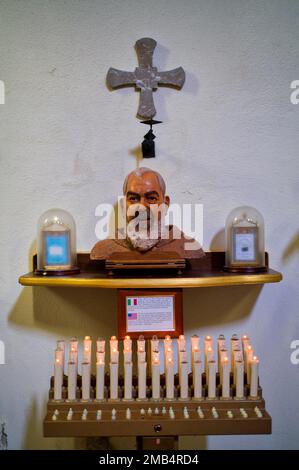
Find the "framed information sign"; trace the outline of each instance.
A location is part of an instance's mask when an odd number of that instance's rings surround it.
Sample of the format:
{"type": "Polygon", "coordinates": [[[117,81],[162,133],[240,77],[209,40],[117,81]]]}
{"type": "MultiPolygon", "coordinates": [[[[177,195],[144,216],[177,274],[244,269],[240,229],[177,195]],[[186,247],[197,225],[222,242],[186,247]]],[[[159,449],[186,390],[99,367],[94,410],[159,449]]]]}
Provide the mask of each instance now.
{"type": "Polygon", "coordinates": [[[128,289],[124,290],[120,289],[118,292],[118,334],[120,338],[128,335],[133,338],[138,338],[141,334],[146,338],[151,338],[154,334],[159,337],[163,337],[167,334],[173,337],[177,337],[183,333],[182,293],[182,289],[128,289]]]}

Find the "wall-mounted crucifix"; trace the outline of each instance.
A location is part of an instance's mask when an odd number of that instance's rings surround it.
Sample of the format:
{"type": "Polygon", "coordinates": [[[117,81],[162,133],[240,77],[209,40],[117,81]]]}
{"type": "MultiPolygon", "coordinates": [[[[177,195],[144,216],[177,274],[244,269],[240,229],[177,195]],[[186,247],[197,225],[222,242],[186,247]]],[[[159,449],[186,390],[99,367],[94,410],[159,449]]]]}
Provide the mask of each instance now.
{"type": "Polygon", "coordinates": [[[185,73],[182,67],[177,68],[169,71],[159,72],[157,68],[153,66],[153,54],[157,43],[154,39],[148,38],[142,38],[137,41],[135,45],[137,53],[139,65],[134,72],[129,72],[120,70],[113,68],[109,68],[107,75],[107,83],[112,89],[129,86],[135,86],[137,90],[140,90],[140,101],[137,116],[141,118],[152,119],[156,113],[153,97],[153,92],[157,89],[159,85],[174,87],[181,90],[185,80],[185,73]]]}

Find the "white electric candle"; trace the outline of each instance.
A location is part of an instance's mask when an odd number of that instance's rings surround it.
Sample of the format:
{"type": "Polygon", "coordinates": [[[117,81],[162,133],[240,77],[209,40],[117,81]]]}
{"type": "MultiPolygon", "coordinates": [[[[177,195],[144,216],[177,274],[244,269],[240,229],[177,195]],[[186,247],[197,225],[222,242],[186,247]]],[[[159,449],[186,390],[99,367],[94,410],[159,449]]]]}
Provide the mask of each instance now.
{"type": "Polygon", "coordinates": [[[113,400],[117,400],[118,398],[118,362],[114,363],[110,363],[110,399],[113,400]]]}
{"type": "Polygon", "coordinates": [[[201,360],[201,354],[199,349],[196,345],[191,351],[191,369],[193,372],[193,367],[195,362],[200,362],[201,360]]]}
{"type": "Polygon", "coordinates": [[[197,349],[198,351],[200,347],[200,339],[198,335],[192,335],[191,338],[191,350],[197,349]]]}
{"type": "Polygon", "coordinates": [[[168,335],[166,335],[164,339],[164,370],[166,374],[166,372],[168,358],[172,358],[172,338],[168,335]]]}
{"type": "Polygon", "coordinates": [[[139,400],[143,400],[146,399],[146,375],[147,363],[145,362],[138,362],[138,398],[139,400]]]}
{"type": "Polygon", "coordinates": [[[240,349],[240,345],[238,335],[234,334],[231,338],[230,342],[231,350],[231,370],[233,373],[234,369],[234,356],[233,351],[236,349],[240,349]]]}
{"type": "Polygon", "coordinates": [[[69,353],[69,362],[73,362],[77,364],[78,362],[78,351],[71,347],[69,353]]]}
{"type": "Polygon", "coordinates": [[[109,342],[110,346],[110,351],[111,353],[112,349],[114,349],[118,350],[118,341],[116,337],[117,336],[111,336],[111,338],[109,342]]]}
{"type": "Polygon", "coordinates": [[[90,336],[85,336],[84,340],[83,341],[83,362],[86,363],[91,363],[91,351],[92,341],[90,336]]]}
{"type": "Polygon", "coordinates": [[[254,352],[252,346],[249,344],[245,350],[245,363],[246,367],[247,383],[250,384],[250,363],[253,357],[254,352]]]}
{"type": "Polygon", "coordinates": [[[125,364],[128,363],[132,362],[132,350],[125,350],[123,351],[124,357],[124,362],[125,364]]]}
{"type": "Polygon", "coordinates": [[[101,338],[98,338],[96,342],[97,348],[97,352],[104,353],[105,353],[105,339],[101,338]]]}
{"type": "Polygon", "coordinates": [[[242,349],[245,356],[245,351],[247,347],[250,343],[250,339],[249,339],[248,335],[243,335],[241,339],[242,341],[242,349]]]}
{"type": "Polygon", "coordinates": [[[55,351],[54,375],[54,400],[61,400],[62,398],[63,374],[64,372],[63,365],[60,352],[62,351],[60,349],[55,351]]]}
{"type": "Polygon", "coordinates": [[[258,379],[259,361],[258,359],[255,355],[250,362],[250,397],[257,397],[258,395],[258,379]]]}
{"type": "Polygon", "coordinates": [[[236,361],[235,363],[236,377],[236,398],[239,399],[244,398],[244,362],[242,361],[236,361]]]}
{"type": "Polygon", "coordinates": [[[201,354],[200,350],[195,348],[193,352],[193,362],[200,362],[201,360],[201,354]]]}
{"type": "MultiPolygon", "coordinates": [[[[97,362],[96,367],[96,399],[99,400],[103,400],[104,398],[104,394],[105,374],[105,362],[101,359],[97,362]]],[[[104,353],[99,353],[102,354],[106,354],[104,353]]]]}
{"type": "Polygon", "coordinates": [[[113,363],[118,363],[119,361],[119,352],[116,348],[112,348],[110,352],[110,362],[113,363]]]}
{"type": "Polygon", "coordinates": [[[205,352],[210,346],[212,349],[212,337],[208,335],[205,337],[204,344],[204,348],[205,352]]]}
{"type": "Polygon", "coordinates": [[[103,352],[97,351],[96,354],[96,361],[97,363],[100,362],[104,364],[105,364],[105,352],[103,352]]]}
{"type": "Polygon", "coordinates": [[[138,362],[142,363],[146,362],[146,352],[144,351],[137,350],[139,351],[137,351],[138,363],[140,363],[138,362]]]}
{"type": "Polygon", "coordinates": [[[221,349],[220,352],[220,364],[219,362],[218,367],[220,367],[219,374],[220,372],[220,382],[222,385],[222,377],[221,379],[222,372],[222,368],[220,366],[224,359],[226,360],[225,358],[227,358],[227,363],[228,361],[229,363],[228,358],[228,350],[226,349],[221,349]]]}
{"type": "Polygon", "coordinates": [[[169,360],[173,360],[173,351],[171,347],[170,348],[169,346],[165,352],[165,364],[167,368],[167,365],[169,361],[169,360]]]}
{"type": "Polygon", "coordinates": [[[125,340],[124,338],[123,343],[124,350],[129,351],[133,350],[132,349],[132,339],[131,341],[130,336],[125,336],[125,340]]]}
{"type": "Polygon", "coordinates": [[[90,362],[84,362],[81,364],[82,370],[82,400],[89,400],[90,398],[90,390],[91,370],[91,366],[90,362]]]}
{"type": "Polygon", "coordinates": [[[78,342],[77,338],[73,337],[75,338],[71,338],[70,341],[70,351],[78,351],[78,342]]]}
{"type": "Polygon", "coordinates": [[[151,354],[155,351],[159,351],[159,340],[156,335],[154,335],[151,340],[151,354]]]}
{"type": "Polygon", "coordinates": [[[160,362],[160,352],[158,350],[154,350],[152,353],[152,362],[160,362]]]}
{"type": "Polygon", "coordinates": [[[184,335],[180,335],[177,341],[178,343],[178,350],[181,351],[185,351],[186,349],[186,340],[184,335]]]}
{"type": "Polygon", "coordinates": [[[68,365],[68,400],[75,400],[76,398],[77,377],[77,368],[76,363],[72,362],[69,362],[68,365]]]}
{"type": "Polygon", "coordinates": [[[57,349],[61,349],[64,353],[65,349],[65,341],[63,340],[57,340],[57,349]]]}
{"type": "Polygon", "coordinates": [[[152,377],[152,398],[155,399],[160,399],[160,362],[157,358],[153,360],[152,365],[151,371],[152,377]]]}
{"type": "Polygon", "coordinates": [[[168,360],[166,370],[166,399],[173,399],[174,397],[174,367],[173,360],[172,358],[168,358],[168,360]]]}
{"type": "Polygon", "coordinates": [[[60,346],[65,342],[61,341],[57,341],[57,348],[55,354],[56,359],[59,358],[61,365],[62,363],[63,369],[63,374],[64,372],[64,366],[65,354],[65,350],[60,347],[58,347],[58,343],[60,343],[60,346]]]}
{"type": "Polygon", "coordinates": [[[143,335],[140,335],[137,341],[137,351],[144,352],[145,352],[145,340],[143,335]]]}
{"type": "Polygon", "coordinates": [[[124,364],[124,399],[127,400],[131,400],[132,398],[132,366],[133,366],[132,362],[130,362],[124,364]]]}
{"type": "Polygon", "coordinates": [[[164,349],[169,348],[167,347],[172,347],[172,339],[170,335],[166,335],[164,339],[164,349]]]}
{"type": "Polygon", "coordinates": [[[193,370],[193,365],[194,361],[198,361],[200,360],[198,356],[199,354],[199,337],[196,335],[192,335],[191,338],[191,366],[193,370]],[[196,354],[197,358],[194,357],[196,354]]]}
{"type": "Polygon", "coordinates": [[[243,361],[243,355],[241,350],[239,349],[235,349],[233,352],[233,362],[234,366],[233,371],[233,384],[236,385],[236,377],[237,373],[236,368],[236,363],[239,362],[243,361]]]}
{"type": "Polygon", "coordinates": [[[217,342],[217,346],[218,364],[218,370],[220,373],[221,366],[220,368],[221,362],[221,355],[220,351],[224,349],[225,347],[225,338],[223,334],[220,334],[218,337],[217,342]]]}
{"type": "Polygon", "coordinates": [[[214,354],[211,346],[208,346],[206,350],[205,351],[205,371],[208,377],[209,372],[209,368],[208,366],[209,362],[214,361],[214,354]]]}
{"type": "Polygon", "coordinates": [[[193,366],[193,391],[194,399],[198,399],[202,398],[202,363],[199,361],[194,361],[193,366]]]}
{"type": "Polygon", "coordinates": [[[188,399],[188,362],[181,362],[179,365],[179,369],[180,373],[179,374],[180,394],[180,399],[188,399]]]}
{"type": "Polygon", "coordinates": [[[209,362],[208,363],[208,398],[215,398],[216,396],[216,363],[215,361],[211,361],[209,362]]]}
{"type": "Polygon", "coordinates": [[[222,398],[229,398],[230,396],[230,369],[229,360],[227,356],[226,355],[221,362],[221,375],[222,395],[221,393],[222,398]]]}
{"type": "Polygon", "coordinates": [[[78,342],[73,340],[72,339],[70,343],[69,358],[69,362],[71,363],[75,363],[76,371],[76,378],[78,374],[78,342]]]}
{"type": "Polygon", "coordinates": [[[187,351],[183,350],[182,349],[179,353],[179,363],[186,362],[188,362],[188,355],[187,351]]]}
{"type": "Polygon", "coordinates": [[[145,362],[146,360],[146,352],[145,348],[146,348],[145,340],[143,335],[140,335],[137,341],[137,354],[138,362],[145,362]]]}

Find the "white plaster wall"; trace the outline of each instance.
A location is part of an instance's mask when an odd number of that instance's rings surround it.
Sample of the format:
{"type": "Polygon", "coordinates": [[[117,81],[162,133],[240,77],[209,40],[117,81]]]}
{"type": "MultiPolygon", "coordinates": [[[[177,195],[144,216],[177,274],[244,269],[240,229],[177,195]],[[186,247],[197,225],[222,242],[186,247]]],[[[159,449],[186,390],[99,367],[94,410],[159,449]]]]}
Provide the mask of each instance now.
{"type": "MultiPolygon", "coordinates": [[[[0,338],[6,345],[6,365],[0,365],[0,418],[6,422],[10,448],[77,448],[86,445],[82,441],[70,439],[46,439],[42,437],[42,422],[52,365],[53,349],[56,338],[88,334],[108,336],[116,331],[116,295],[114,291],[34,288],[22,288],[17,281],[19,275],[29,270],[31,254],[34,250],[36,221],[44,210],[57,206],[70,211],[77,222],[79,250],[89,250],[95,242],[95,208],[100,201],[114,203],[125,175],[137,165],[134,151],[146,130],[135,119],[139,94],[130,89],[108,92],[104,80],[109,65],[131,71],[136,65],[135,40],[147,36],[157,39],[155,62],[161,71],[181,65],[186,69],[186,84],[181,92],[164,88],[155,94],[159,117],[165,123],[157,129],[157,159],[145,163],[161,172],[167,179],[169,193],[176,202],[202,202],[204,206],[204,249],[223,247],[221,232],[227,213],[234,207],[244,203],[258,208],[266,218],[266,244],[273,268],[284,272],[284,283],[257,287],[211,288],[185,291],[185,325],[187,334],[249,333],[261,358],[261,379],[268,408],[273,418],[273,434],[269,436],[246,436],[187,438],[181,439],[181,448],[243,448],[270,449],[299,447],[299,367],[290,364],[290,341],[299,338],[298,252],[299,248],[298,216],[299,136],[298,129],[299,107],[290,103],[290,82],[299,78],[299,4],[297,0],[184,0],[63,0],[1,0],[0,5],[0,79],[6,83],[6,105],[0,105],[0,212],[0,338]]],[[[114,445],[120,448],[132,445],[130,440],[116,440],[114,445]]]]}

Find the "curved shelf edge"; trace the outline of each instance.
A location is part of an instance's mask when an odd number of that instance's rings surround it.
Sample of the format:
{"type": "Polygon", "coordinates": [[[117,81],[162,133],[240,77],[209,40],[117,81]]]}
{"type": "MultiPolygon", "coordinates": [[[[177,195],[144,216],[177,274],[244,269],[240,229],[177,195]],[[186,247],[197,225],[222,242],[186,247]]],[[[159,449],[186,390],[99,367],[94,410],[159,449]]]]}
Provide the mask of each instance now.
{"type": "Polygon", "coordinates": [[[32,273],[24,275],[19,278],[19,283],[24,286],[67,287],[75,287],[114,288],[158,288],[187,288],[211,287],[222,286],[245,285],[251,285],[280,282],[282,279],[282,274],[270,269],[268,273],[256,274],[220,275],[196,277],[154,278],[145,279],[143,278],[113,278],[85,277],[87,278],[73,276],[65,277],[50,277],[46,278],[37,276],[32,273]]]}

